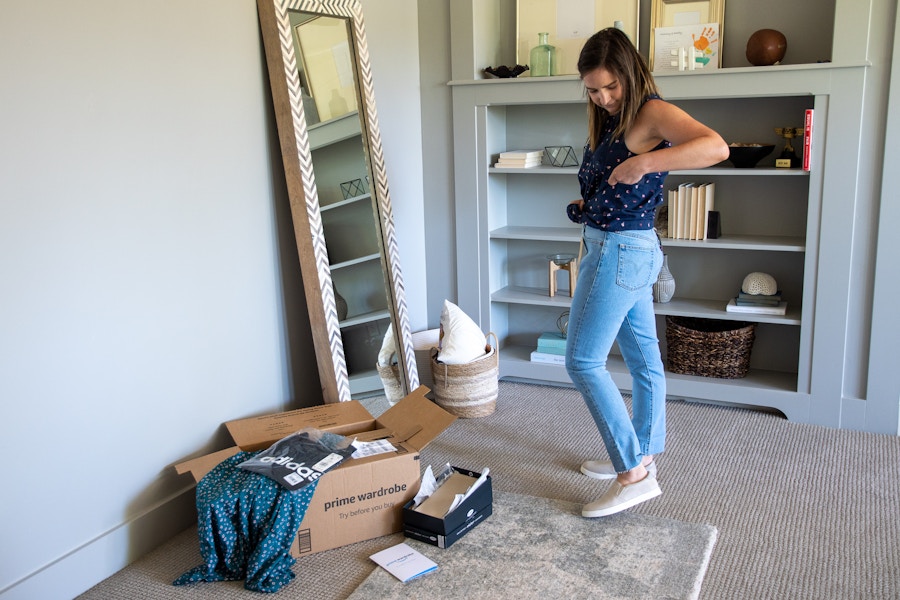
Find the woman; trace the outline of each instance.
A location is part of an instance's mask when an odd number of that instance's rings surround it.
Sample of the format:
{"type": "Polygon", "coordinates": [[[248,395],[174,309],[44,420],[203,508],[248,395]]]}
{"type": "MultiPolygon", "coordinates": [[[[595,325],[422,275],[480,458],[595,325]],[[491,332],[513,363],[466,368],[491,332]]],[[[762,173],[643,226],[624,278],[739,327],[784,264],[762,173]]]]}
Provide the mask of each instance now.
{"type": "Polygon", "coordinates": [[[583,47],[577,66],[588,96],[589,136],[579,174],[582,198],[567,205],[568,218],[583,225],[586,254],[581,264],[569,319],[566,366],[572,380],[584,399],[604,441],[610,460],[589,460],[582,464],[581,472],[592,478],[615,480],[609,490],[598,500],[584,506],[582,513],[587,518],[613,514],[660,495],[653,456],[663,451],[665,442],[665,377],[657,339],[651,287],[662,265],[662,249],[653,227],[656,207],[663,202],[663,185],[667,171],[707,167],[728,158],[728,146],[718,134],[661,98],[647,65],[624,33],[611,27],[594,34],[583,47]],[[607,369],[607,358],[615,340],[633,379],[631,416],[607,369]]]}

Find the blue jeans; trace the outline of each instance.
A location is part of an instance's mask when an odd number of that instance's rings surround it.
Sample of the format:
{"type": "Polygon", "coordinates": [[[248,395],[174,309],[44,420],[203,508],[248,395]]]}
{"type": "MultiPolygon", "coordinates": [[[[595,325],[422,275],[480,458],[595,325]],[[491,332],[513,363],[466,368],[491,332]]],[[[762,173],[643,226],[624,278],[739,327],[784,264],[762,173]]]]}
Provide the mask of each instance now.
{"type": "Polygon", "coordinates": [[[566,366],[574,385],[582,395],[602,437],[615,470],[622,473],[638,466],[644,456],[663,452],[665,443],[665,376],[659,348],[651,290],[662,265],[663,257],[658,238],[653,230],[637,230],[609,232],[585,226],[584,241],[587,251],[580,265],[569,317],[566,366]],[[633,379],[631,416],[607,368],[607,359],[615,340],[633,379]]]}

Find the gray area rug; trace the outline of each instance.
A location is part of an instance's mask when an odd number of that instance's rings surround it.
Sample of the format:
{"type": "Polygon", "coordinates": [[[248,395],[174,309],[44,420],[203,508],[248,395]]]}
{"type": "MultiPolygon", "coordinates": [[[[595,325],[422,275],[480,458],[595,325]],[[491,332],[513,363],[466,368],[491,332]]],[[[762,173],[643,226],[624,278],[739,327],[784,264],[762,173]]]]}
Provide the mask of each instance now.
{"type": "MultiPolygon", "coordinates": [[[[897,600],[900,596],[900,437],[835,429],[789,422],[777,415],[733,407],[693,403],[670,399],[667,403],[669,437],[666,451],[657,458],[662,496],[628,510],[628,514],[713,524],[719,534],[700,591],[700,600],[897,600]]],[[[557,499],[578,505],[598,499],[609,483],[583,477],[577,470],[582,460],[603,457],[602,443],[580,394],[569,388],[501,381],[497,410],[490,417],[458,420],[422,452],[422,466],[450,463],[475,470],[490,466],[494,491],[557,499]]],[[[368,556],[405,540],[399,533],[303,557],[294,567],[296,580],[271,597],[243,589],[243,581],[174,587],[172,580],[201,561],[195,525],[85,593],[78,600],[221,600],[286,599],[345,600],[377,568],[368,556]]],[[[369,408],[375,415],[388,406],[385,399],[373,399],[369,408]]]]}
{"type": "Polygon", "coordinates": [[[701,583],[717,536],[715,527],[625,512],[602,519],[585,519],[580,514],[580,504],[503,492],[494,492],[494,514],[449,548],[444,550],[412,539],[405,542],[436,562],[439,570],[404,584],[379,567],[349,596],[349,600],[382,600],[393,599],[442,600],[448,598],[514,598],[518,600],[575,599],[692,599],[698,597],[701,583]]]}

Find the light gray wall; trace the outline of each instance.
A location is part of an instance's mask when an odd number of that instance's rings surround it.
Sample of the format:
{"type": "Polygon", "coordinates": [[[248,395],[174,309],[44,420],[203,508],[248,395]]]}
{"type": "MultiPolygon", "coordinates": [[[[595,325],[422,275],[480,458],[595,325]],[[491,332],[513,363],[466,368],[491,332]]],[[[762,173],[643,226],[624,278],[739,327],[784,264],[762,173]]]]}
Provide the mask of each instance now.
{"type": "Polygon", "coordinates": [[[441,311],[445,298],[457,303],[457,270],[455,249],[456,241],[453,178],[453,132],[451,96],[447,83],[450,79],[450,14],[449,1],[418,0],[419,7],[418,40],[420,63],[424,187],[423,204],[426,216],[425,223],[427,277],[427,326],[422,329],[433,329],[439,327],[441,311]]]}
{"type": "MultiPolygon", "coordinates": [[[[5,464],[0,526],[0,598],[71,598],[190,524],[194,517],[192,482],[173,473],[172,464],[227,444],[222,421],[321,402],[264,65],[255,0],[164,0],[141,4],[103,0],[0,1],[0,437],[5,464]]],[[[412,328],[425,325],[423,249],[421,134],[418,101],[417,12],[415,0],[365,0],[364,8],[399,242],[403,250],[412,328]]]]}

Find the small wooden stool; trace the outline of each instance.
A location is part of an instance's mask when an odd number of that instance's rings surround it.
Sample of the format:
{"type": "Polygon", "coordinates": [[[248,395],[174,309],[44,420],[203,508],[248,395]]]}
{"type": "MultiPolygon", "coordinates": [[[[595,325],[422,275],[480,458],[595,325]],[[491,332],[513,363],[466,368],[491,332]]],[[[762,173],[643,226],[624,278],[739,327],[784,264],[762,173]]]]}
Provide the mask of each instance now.
{"type": "Polygon", "coordinates": [[[563,263],[558,259],[551,258],[549,261],[549,296],[554,297],[557,291],[557,272],[560,270],[568,271],[569,279],[569,295],[574,297],[578,269],[577,262],[574,257],[563,263]]]}

